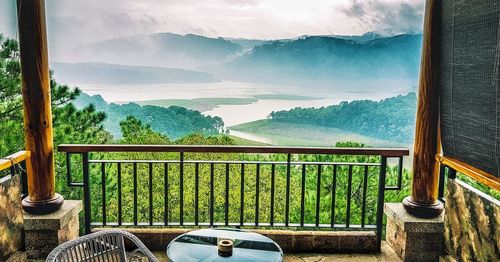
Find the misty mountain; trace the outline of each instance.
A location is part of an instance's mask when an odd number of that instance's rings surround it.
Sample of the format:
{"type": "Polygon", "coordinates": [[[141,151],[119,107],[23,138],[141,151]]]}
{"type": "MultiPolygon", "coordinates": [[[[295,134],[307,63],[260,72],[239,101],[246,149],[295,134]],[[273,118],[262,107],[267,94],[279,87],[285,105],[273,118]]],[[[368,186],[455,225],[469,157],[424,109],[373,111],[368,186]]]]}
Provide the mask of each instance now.
{"type": "Polygon", "coordinates": [[[256,46],[271,42],[274,40],[263,40],[253,39],[237,38],[233,38],[225,37],[223,38],[233,43],[237,44],[241,46],[245,49],[251,49],[255,47],[256,46]]]}
{"type": "Polygon", "coordinates": [[[219,63],[230,59],[236,54],[243,51],[244,47],[237,43],[232,42],[223,38],[211,38],[193,34],[181,35],[170,33],[157,33],[159,34],[144,35],[113,39],[106,41],[73,49],[57,58],[60,61],[97,62],[101,62],[117,64],[142,65],[192,69],[202,66],[207,66],[219,63]]]}
{"type": "Polygon", "coordinates": [[[91,69],[82,68],[83,64],[59,67],[62,72],[56,67],[56,75],[62,77],[81,78],[86,79],[99,78],[99,83],[114,83],[109,78],[114,79],[121,83],[183,82],[210,82],[216,79],[236,81],[263,82],[305,85],[332,85],[333,81],[383,79],[409,79],[416,82],[419,66],[422,34],[412,34],[384,37],[380,33],[372,32],[359,36],[305,36],[293,39],[275,40],[258,40],[235,38],[210,38],[191,34],[185,35],[165,33],[114,39],[81,48],[76,54],[88,53],[83,57],[89,61],[103,61],[116,64],[151,65],[160,65],[168,67],[189,68],[203,72],[183,71],[176,69],[133,68],[132,73],[128,73],[127,69],[115,65],[110,69],[100,64],[91,64],[91,69]]]}
{"type": "Polygon", "coordinates": [[[350,40],[360,43],[366,43],[366,42],[380,38],[387,37],[382,34],[377,32],[368,32],[362,35],[329,35],[329,37],[332,37],[341,39],[350,40]]]}
{"type": "Polygon", "coordinates": [[[194,83],[217,82],[218,80],[211,74],[197,71],[181,69],[145,66],[132,66],[111,64],[99,63],[52,63],[51,68],[54,72],[56,79],[61,82],[66,83],[107,84],[143,84],[166,83],[194,83]]]}
{"type": "Polygon", "coordinates": [[[324,36],[308,36],[293,40],[285,40],[275,41],[257,46],[252,50],[218,68],[216,75],[222,79],[245,81],[254,81],[296,83],[307,83],[326,82],[345,79],[416,79],[418,75],[422,35],[400,35],[392,37],[379,38],[362,43],[350,40],[324,36]]]}

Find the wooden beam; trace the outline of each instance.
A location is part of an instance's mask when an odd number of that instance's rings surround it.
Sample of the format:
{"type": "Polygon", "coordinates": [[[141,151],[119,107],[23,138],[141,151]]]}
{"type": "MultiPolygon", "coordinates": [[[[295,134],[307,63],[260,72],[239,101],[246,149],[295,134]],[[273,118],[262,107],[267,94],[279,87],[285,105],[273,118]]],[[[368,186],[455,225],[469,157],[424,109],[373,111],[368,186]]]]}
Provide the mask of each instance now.
{"type": "Polygon", "coordinates": [[[10,155],[6,157],[1,158],[0,161],[0,171],[5,170],[22,162],[22,161],[29,160],[30,155],[30,151],[20,151],[18,152],[10,155]]]}
{"type": "Polygon", "coordinates": [[[435,156],[438,152],[440,144],[439,131],[439,90],[437,83],[438,53],[437,53],[439,41],[439,17],[437,13],[437,5],[439,1],[435,0],[426,0],[423,36],[422,54],[419,83],[414,149],[413,166],[413,171],[412,194],[403,200],[403,204],[408,213],[418,217],[425,218],[435,217],[441,214],[444,209],[443,204],[437,200],[438,192],[438,184],[439,172],[438,163],[435,159],[435,156]]]}
{"type": "Polygon", "coordinates": [[[454,158],[448,157],[441,155],[437,155],[436,160],[442,164],[451,168],[462,174],[471,178],[495,190],[500,191],[500,178],[496,177],[493,175],[476,168],[454,158]]]}
{"type": "Polygon", "coordinates": [[[210,145],[130,145],[108,144],[84,145],[86,144],[62,144],[58,146],[58,151],[62,152],[75,153],[104,152],[190,152],[213,153],[255,153],[286,154],[324,154],[347,155],[377,155],[389,157],[397,157],[409,155],[409,150],[404,148],[349,148],[327,147],[287,147],[265,146],[232,146],[210,145]]]}
{"type": "Polygon", "coordinates": [[[63,204],[63,198],[55,192],[54,159],[50,89],[49,70],[45,13],[45,0],[18,0],[17,4],[22,82],[25,145],[27,150],[31,152],[30,161],[27,161],[28,195],[22,202],[25,211],[36,214],[43,214],[50,213],[58,209],[63,204]]]}

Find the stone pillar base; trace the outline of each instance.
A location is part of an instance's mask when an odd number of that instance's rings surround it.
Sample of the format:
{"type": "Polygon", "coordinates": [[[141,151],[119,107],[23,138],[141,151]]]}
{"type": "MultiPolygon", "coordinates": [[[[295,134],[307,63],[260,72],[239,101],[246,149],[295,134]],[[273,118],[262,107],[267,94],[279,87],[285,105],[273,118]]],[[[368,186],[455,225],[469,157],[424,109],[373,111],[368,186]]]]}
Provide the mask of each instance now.
{"type": "Polygon", "coordinates": [[[26,257],[28,261],[40,260],[44,260],[53,249],[64,242],[77,238],[79,235],[79,214],[82,209],[82,201],[70,200],[66,200],[58,211],[45,215],[35,215],[24,212],[25,245],[26,251],[26,257]]]}
{"type": "Polygon", "coordinates": [[[401,203],[385,203],[384,212],[387,216],[386,241],[394,250],[403,261],[414,261],[416,262],[423,261],[427,262],[438,261],[443,249],[444,213],[436,218],[428,219],[423,219],[414,217],[408,214],[401,203]]]}

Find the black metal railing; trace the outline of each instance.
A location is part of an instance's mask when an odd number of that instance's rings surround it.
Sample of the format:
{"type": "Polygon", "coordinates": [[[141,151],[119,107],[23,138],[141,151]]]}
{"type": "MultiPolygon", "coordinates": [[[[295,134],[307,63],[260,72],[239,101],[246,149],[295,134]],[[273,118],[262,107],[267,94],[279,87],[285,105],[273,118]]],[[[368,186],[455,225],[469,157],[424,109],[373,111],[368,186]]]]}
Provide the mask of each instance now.
{"type": "Polygon", "coordinates": [[[407,149],[277,147],[134,145],[59,145],[59,151],[66,153],[67,178],[69,187],[83,187],[85,232],[89,233],[94,226],[204,226],[321,228],[376,231],[379,246],[382,233],[384,194],[386,190],[401,190],[403,156],[409,155],[407,149]],[[389,159],[396,159],[395,185],[385,186],[389,159]],[[82,162],[73,160],[80,157],[82,162]]]}

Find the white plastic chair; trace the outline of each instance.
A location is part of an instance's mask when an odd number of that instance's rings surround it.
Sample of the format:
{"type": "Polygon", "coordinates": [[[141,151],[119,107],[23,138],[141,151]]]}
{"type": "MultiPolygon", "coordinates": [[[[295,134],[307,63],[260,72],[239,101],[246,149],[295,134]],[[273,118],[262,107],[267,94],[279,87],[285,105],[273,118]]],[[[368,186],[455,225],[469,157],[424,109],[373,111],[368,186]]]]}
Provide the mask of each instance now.
{"type": "Polygon", "coordinates": [[[158,260],[136,236],[126,231],[113,229],[101,231],[87,235],[78,238],[64,243],[55,248],[48,256],[46,260],[48,262],[69,262],[92,261],[115,261],[124,262],[129,261],[136,253],[141,253],[151,262],[158,262],[158,260]],[[138,247],[132,253],[128,258],[125,250],[124,240],[126,238],[133,242],[138,247]]]}

